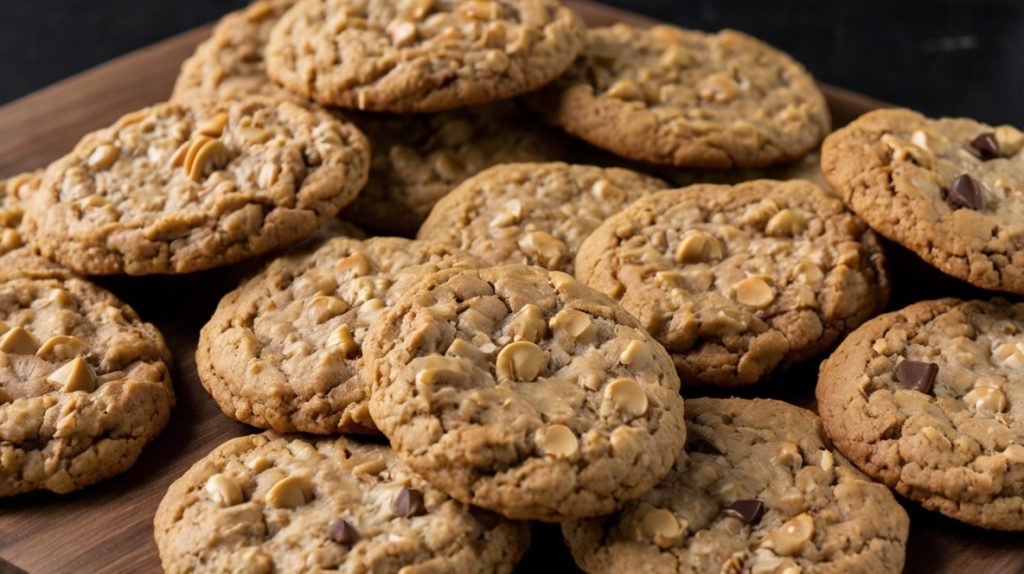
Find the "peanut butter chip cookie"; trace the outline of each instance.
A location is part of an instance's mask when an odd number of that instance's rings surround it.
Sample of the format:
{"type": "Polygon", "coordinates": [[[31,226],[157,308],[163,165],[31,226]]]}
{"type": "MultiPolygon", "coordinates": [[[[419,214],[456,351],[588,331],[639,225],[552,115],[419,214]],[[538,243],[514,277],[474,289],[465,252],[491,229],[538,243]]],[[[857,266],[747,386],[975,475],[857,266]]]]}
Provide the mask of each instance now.
{"type": "Polygon", "coordinates": [[[26,205],[26,228],[36,246],[46,255],[83,274],[126,274],[183,273],[229,264],[301,241],[351,201],[367,179],[369,152],[364,136],[350,125],[339,122],[325,111],[277,99],[254,97],[230,102],[208,100],[161,104],[124,116],[111,127],[87,135],[71,153],[48,167],[39,190],[26,205]]]}
{"type": "Polygon", "coordinates": [[[491,264],[516,263],[530,264],[571,273],[576,252],[583,241],[602,221],[644,195],[669,187],[664,181],[624,169],[573,165],[562,163],[512,164],[493,167],[466,181],[439,202],[419,231],[419,238],[446,242],[479,256],[491,264]]]}
{"type": "Polygon", "coordinates": [[[588,46],[570,69],[550,85],[525,99],[528,106],[577,137],[629,159],[687,167],[761,167],[797,159],[813,149],[829,131],[830,119],[825,100],[806,69],[785,54],[745,34],[730,30],[712,34],[663,26],[646,29],[617,25],[588,31],[588,46]]]}
{"type": "Polygon", "coordinates": [[[282,96],[290,93],[272,83],[267,76],[263,53],[273,27],[284,13],[295,4],[297,0],[257,0],[244,9],[225,15],[213,29],[211,37],[198,46],[194,54],[184,62],[174,87],[172,100],[186,100],[192,98],[237,98],[255,94],[282,96]]]}
{"type": "Polygon", "coordinates": [[[401,112],[430,112],[490,102],[515,96],[539,88],[566,70],[586,42],[585,27],[573,12],[555,0],[370,0],[358,3],[347,0],[303,0],[285,14],[272,31],[266,54],[269,76],[292,91],[322,103],[363,110],[401,112]]]}
{"type": "Polygon", "coordinates": [[[894,109],[871,112],[827,138],[822,151],[822,168],[831,185],[839,192],[846,204],[877,231],[913,251],[940,270],[982,288],[1024,293],[1024,145],[1024,133],[1011,126],[991,126],[963,118],[930,119],[909,110],[894,109]]]}
{"type": "Polygon", "coordinates": [[[900,573],[903,567],[909,527],[908,516],[886,487],[872,482],[831,450],[819,419],[809,411],[775,400],[699,399],[686,401],[687,453],[681,457],[670,474],[650,492],[611,516],[563,524],[563,533],[578,564],[591,574],[632,572],[725,573],[900,573]]]}
{"type": "Polygon", "coordinates": [[[414,236],[436,202],[469,177],[497,164],[506,163],[555,160],[565,156],[565,137],[542,126],[512,103],[500,103],[423,116],[413,121],[403,116],[376,114],[353,114],[350,118],[368,136],[372,151],[370,178],[366,187],[342,215],[381,233],[414,236]]]}
{"type": "Polygon", "coordinates": [[[373,381],[369,411],[398,454],[416,472],[457,499],[516,518],[555,521],[606,514],[628,500],[641,496],[669,471],[684,442],[683,401],[678,392],[679,382],[667,354],[619,305],[563,273],[515,264],[479,270],[439,272],[417,284],[373,326],[363,347],[373,381]]]}
{"type": "Polygon", "coordinates": [[[888,300],[889,284],[879,239],[856,216],[844,210],[843,205],[810,182],[759,180],[733,186],[697,185],[650,195],[608,219],[585,241],[575,262],[578,279],[620,301],[670,352],[684,384],[743,385],[755,383],[773,371],[808,358],[828,348],[838,338],[878,312],[888,300]]]}
{"type": "Polygon", "coordinates": [[[5,179],[0,179],[0,256],[25,246],[24,233],[22,229],[23,211],[23,204],[38,188],[42,172],[38,171],[30,173],[24,173],[5,179]]]}
{"type": "Polygon", "coordinates": [[[252,425],[282,432],[298,431],[322,434],[374,430],[367,409],[367,391],[359,370],[365,333],[383,311],[393,305],[406,288],[427,273],[451,267],[474,268],[483,262],[441,244],[380,237],[364,241],[340,238],[282,257],[223,299],[210,322],[203,328],[196,357],[197,367],[203,384],[228,416],[252,425]]]}
{"type": "Polygon", "coordinates": [[[266,433],[230,440],[199,461],[171,486],[157,510],[154,522],[155,538],[164,570],[170,574],[240,571],[256,574],[303,572],[388,573],[408,572],[481,572],[510,573],[529,544],[529,526],[456,502],[404,467],[387,446],[362,443],[342,438],[311,443],[266,433]]]}
{"type": "Polygon", "coordinates": [[[159,332],[108,292],[53,266],[46,270],[43,265],[16,265],[27,270],[23,275],[8,266],[12,253],[3,256],[0,283],[0,497],[36,490],[64,493],[85,487],[130,468],[142,450],[166,424],[174,399],[168,368],[171,356],[159,332]]]}
{"type": "Polygon", "coordinates": [[[973,301],[946,299],[918,303],[871,320],[848,337],[822,366],[816,396],[826,428],[838,448],[865,472],[926,507],[979,527],[1024,531],[1024,311],[1024,304],[1012,304],[1003,300],[973,301]]]}

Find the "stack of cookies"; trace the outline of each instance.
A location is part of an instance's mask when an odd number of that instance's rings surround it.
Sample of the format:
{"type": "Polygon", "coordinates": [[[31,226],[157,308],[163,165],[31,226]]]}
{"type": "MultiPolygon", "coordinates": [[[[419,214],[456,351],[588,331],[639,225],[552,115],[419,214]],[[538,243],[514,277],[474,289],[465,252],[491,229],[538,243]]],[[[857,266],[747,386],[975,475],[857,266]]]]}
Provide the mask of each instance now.
{"type": "Polygon", "coordinates": [[[1024,135],[1015,129],[889,110],[871,113],[833,134],[826,102],[808,73],[787,55],[742,33],[617,26],[589,30],[558,0],[260,0],[224,18],[183,67],[170,101],[140,110],[87,137],[45,170],[0,182],[0,496],[39,489],[67,492],[126,469],[171,415],[170,356],[157,330],[81,275],[184,274],[268,256],[266,264],[224,297],[200,334],[195,367],[205,388],[228,417],[266,431],[231,440],[207,455],[171,486],[153,521],[161,562],[168,572],[510,572],[530,545],[530,521],[558,523],[577,565],[588,572],[900,572],[910,521],[890,490],[971,525],[1024,530],[1024,306],[1001,299],[928,301],[886,314],[891,287],[881,235],[907,247],[940,270],[985,289],[1024,293],[1024,233],[1015,219],[1024,189],[1024,135]],[[796,366],[830,352],[821,369],[817,395],[820,414],[768,398],[699,398],[725,393],[772,394],[796,366]]]}

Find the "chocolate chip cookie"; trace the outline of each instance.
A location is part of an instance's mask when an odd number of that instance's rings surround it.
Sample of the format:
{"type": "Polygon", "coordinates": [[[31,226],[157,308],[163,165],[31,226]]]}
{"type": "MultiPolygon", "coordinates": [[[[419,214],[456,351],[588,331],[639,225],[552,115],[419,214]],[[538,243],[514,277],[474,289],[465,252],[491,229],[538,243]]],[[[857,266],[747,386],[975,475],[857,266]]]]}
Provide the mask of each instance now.
{"type": "Polygon", "coordinates": [[[23,210],[23,204],[38,187],[41,177],[41,171],[20,174],[6,179],[0,179],[0,256],[25,246],[25,238],[22,230],[23,210]]]}
{"type": "Polygon", "coordinates": [[[870,112],[829,137],[822,148],[822,167],[826,177],[850,208],[881,234],[903,245],[944,272],[982,288],[1024,293],[1024,224],[1020,223],[1024,206],[1024,133],[1011,126],[991,126],[965,118],[930,119],[904,108],[870,112]]]}
{"type": "Polygon", "coordinates": [[[1024,531],[1024,348],[1024,304],[1002,300],[974,301],[944,299],[922,302],[873,319],[851,334],[822,366],[816,396],[825,426],[837,447],[866,473],[894,488],[900,494],[958,520],[986,528],[1024,531]]]}
{"type": "Polygon", "coordinates": [[[697,399],[686,401],[687,449],[667,478],[645,495],[611,516],[563,524],[563,533],[578,564],[589,573],[655,572],[790,573],[901,573],[909,527],[908,516],[885,486],[871,482],[841,457],[833,454],[819,419],[812,412],[775,400],[697,399]]]}
{"type": "Polygon", "coordinates": [[[353,199],[368,177],[368,144],[360,132],[319,109],[273,98],[253,97],[223,102],[208,100],[161,104],[126,115],[110,127],[87,135],[71,152],[48,167],[39,189],[26,205],[26,230],[43,254],[83,274],[128,274],[185,273],[229,264],[299,242],[332,218],[353,199]]]}
{"type": "Polygon", "coordinates": [[[174,400],[169,371],[170,354],[155,326],[142,322],[135,312],[108,292],[53,266],[24,264],[29,256],[18,251],[2,256],[0,278],[0,497],[42,489],[64,494],[122,472],[132,466],[142,450],[166,425],[174,400]],[[10,265],[8,257],[20,257],[19,265],[10,265]]]}
{"type": "Polygon", "coordinates": [[[417,284],[373,325],[363,346],[372,383],[370,412],[377,425],[411,469],[458,500],[501,513],[510,518],[555,521],[606,514],[627,501],[643,495],[669,471],[684,442],[683,402],[677,377],[667,354],[619,305],[561,272],[517,264],[477,270],[439,272],[417,284]]]}
{"type": "Polygon", "coordinates": [[[168,488],[154,519],[155,538],[165,573],[246,571],[256,573],[321,571],[390,573],[405,572],[510,572],[529,544],[529,526],[454,501],[407,469],[386,446],[341,438],[313,442],[266,433],[231,439],[198,462],[168,488]]]}
{"type": "Polygon", "coordinates": [[[413,122],[409,117],[389,114],[354,113],[348,116],[368,136],[372,151],[369,181],[354,202],[344,210],[343,215],[377,232],[391,235],[414,236],[438,200],[469,177],[497,164],[555,160],[565,156],[566,137],[542,126],[511,102],[499,103],[417,117],[413,122]]]}
{"type": "Polygon", "coordinates": [[[643,29],[620,25],[588,30],[588,46],[567,72],[542,90],[525,98],[526,103],[549,121],[595,145],[634,160],[685,167],[760,167],[796,160],[815,148],[831,127],[826,101],[805,69],[787,55],[747,35],[729,29],[713,34],[665,26],[643,29]]]}
{"type": "Polygon", "coordinates": [[[447,242],[482,258],[491,264],[523,263],[571,273],[576,252],[583,241],[602,221],[644,195],[669,186],[662,180],[625,169],[592,167],[555,162],[539,164],[511,164],[495,166],[469,179],[439,201],[419,231],[418,238],[447,242]]]}
{"type": "Polygon", "coordinates": [[[438,243],[381,237],[362,241],[342,237],[281,257],[224,298],[201,333],[195,361],[203,384],[228,416],[255,426],[283,432],[305,432],[321,434],[374,431],[374,426],[367,411],[365,382],[359,372],[362,344],[368,328],[423,274],[447,268],[470,268],[483,264],[475,258],[438,243]]]}
{"type": "Polygon", "coordinates": [[[671,354],[684,384],[735,386],[755,383],[774,371],[816,355],[884,307],[890,290],[882,248],[876,235],[853,214],[811,182],[758,180],[733,186],[699,185],[657,193],[642,199],[605,221],[581,246],[575,265],[578,279],[619,301],[671,354]]]}
{"type": "Polygon", "coordinates": [[[269,76],[292,91],[322,103],[353,109],[396,112],[431,112],[485,103],[512,97],[538,88],[565,71],[586,42],[585,27],[576,15],[556,0],[476,0],[468,2],[449,0],[370,0],[359,3],[342,0],[301,0],[273,29],[265,54],[269,76]]]}

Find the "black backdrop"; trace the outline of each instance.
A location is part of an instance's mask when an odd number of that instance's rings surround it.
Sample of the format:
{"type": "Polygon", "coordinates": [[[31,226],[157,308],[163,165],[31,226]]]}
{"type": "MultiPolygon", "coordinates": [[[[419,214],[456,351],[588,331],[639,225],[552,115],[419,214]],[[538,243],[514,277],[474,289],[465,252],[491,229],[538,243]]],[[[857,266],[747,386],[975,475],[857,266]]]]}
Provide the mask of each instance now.
{"type": "MultiPolygon", "coordinates": [[[[934,115],[968,115],[988,122],[1024,125],[1024,0],[605,0],[609,3],[689,27],[711,30],[729,26],[751,33],[790,52],[822,80],[934,115]]],[[[0,104],[131,50],[216,18],[219,14],[244,5],[246,0],[0,0],[0,104]]]]}

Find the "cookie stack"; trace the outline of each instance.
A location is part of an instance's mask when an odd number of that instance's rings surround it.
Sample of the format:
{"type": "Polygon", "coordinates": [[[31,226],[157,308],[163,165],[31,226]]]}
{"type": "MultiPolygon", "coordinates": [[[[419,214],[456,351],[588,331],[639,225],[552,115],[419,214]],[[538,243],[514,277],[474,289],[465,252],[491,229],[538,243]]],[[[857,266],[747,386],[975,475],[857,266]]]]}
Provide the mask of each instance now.
{"type": "Polygon", "coordinates": [[[510,572],[530,545],[530,521],[558,523],[577,565],[589,572],[899,572],[903,565],[910,520],[889,489],[972,525],[1011,530],[1024,529],[1024,448],[1018,403],[1024,399],[1024,307],[1003,300],[923,302],[885,315],[891,288],[881,236],[903,244],[940,269],[986,289],[1022,292],[1024,267],[1014,215],[1022,187],[1024,135],[1009,126],[993,128],[967,120],[931,120],[904,110],[876,111],[831,135],[828,109],[811,76],[789,56],[742,33],[617,26],[589,30],[557,0],[260,0],[224,18],[183,67],[170,101],[127,115],[45,169],[0,183],[0,247],[16,273],[0,273],[0,495],[43,488],[65,493],[125,469],[166,422],[173,399],[162,338],[122,303],[73,274],[182,274],[269,256],[273,259],[224,297],[200,334],[195,363],[204,387],[228,417],[266,431],[231,440],[208,454],[172,485],[155,515],[153,531],[167,572],[224,571],[510,572]],[[820,371],[817,414],[774,399],[695,398],[734,391],[771,395],[793,371],[841,343],[820,371]]]}

